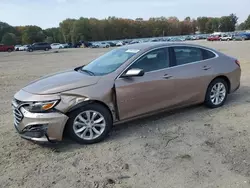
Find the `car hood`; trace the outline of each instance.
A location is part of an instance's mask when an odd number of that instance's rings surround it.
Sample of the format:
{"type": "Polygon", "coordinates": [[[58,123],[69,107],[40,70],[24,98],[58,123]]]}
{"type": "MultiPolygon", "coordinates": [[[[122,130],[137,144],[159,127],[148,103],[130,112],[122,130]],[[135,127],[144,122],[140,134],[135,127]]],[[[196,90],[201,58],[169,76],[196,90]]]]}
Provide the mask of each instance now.
{"type": "Polygon", "coordinates": [[[61,72],[46,76],[32,82],[23,88],[24,91],[35,94],[53,94],[62,92],[70,90],[88,86],[96,84],[99,81],[100,77],[98,76],[90,76],[84,73],[81,73],[74,70],[71,70],[67,71],[61,72]]]}

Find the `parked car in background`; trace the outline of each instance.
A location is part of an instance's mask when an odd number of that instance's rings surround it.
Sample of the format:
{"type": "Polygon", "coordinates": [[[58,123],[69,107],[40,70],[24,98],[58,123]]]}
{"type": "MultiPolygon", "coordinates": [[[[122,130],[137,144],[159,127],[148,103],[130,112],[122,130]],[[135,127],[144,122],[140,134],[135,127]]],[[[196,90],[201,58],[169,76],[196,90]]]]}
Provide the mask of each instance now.
{"type": "Polygon", "coordinates": [[[233,36],[228,34],[223,34],[220,38],[221,41],[229,41],[233,39],[233,36]]]}
{"type": "Polygon", "coordinates": [[[8,45],[0,44],[0,52],[11,52],[15,50],[15,47],[12,45],[8,45]]]}
{"type": "Polygon", "coordinates": [[[210,108],[217,108],[222,106],[226,101],[228,94],[232,93],[238,89],[240,85],[241,70],[240,65],[236,58],[230,57],[215,50],[203,46],[181,43],[166,43],[158,42],[153,43],[149,42],[125,46],[112,50],[86,65],[70,70],[44,77],[29,84],[15,94],[12,104],[14,115],[14,125],[21,137],[31,140],[44,142],[45,141],[62,141],[63,135],[68,134],[74,141],[84,144],[90,144],[98,142],[106,138],[114,124],[128,121],[137,118],[162,111],[163,109],[170,110],[187,106],[203,103],[210,108]]]}
{"type": "Polygon", "coordinates": [[[99,43],[95,43],[91,46],[94,48],[109,48],[110,46],[110,44],[106,42],[97,42],[99,43]]]}
{"type": "Polygon", "coordinates": [[[117,45],[113,42],[108,42],[110,46],[111,47],[115,47],[117,45]]]}
{"type": "Polygon", "coordinates": [[[82,44],[81,42],[77,42],[71,45],[73,46],[71,47],[75,48],[79,48],[83,45],[82,44]]]}
{"type": "Polygon", "coordinates": [[[207,41],[220,41],[221,35],[220,34],[218,35],[210,35],[207,39],[207,41]]]}
{"type": "Polygon", "coordinates": [[[43,42],[38,42],[40,43],[35,43],[31,45],[27,48],[27,51],[31,52],[39,50],[42,50],[47,51],[51,49],[51,45],[49,43],[43,42]]]}
{"type": "Polygon", "coordinates": [[[68,43],[64,43],[66,44],[60,44],[64,47],[62,48],[69,48],[70,47],[68,43]]]}
{"type": "Polygon", "coordinates": [[[19,51],[19,48],[23,45],[15,45],[15,51],[19,51]]]}
{"type": "Polygon", "coordinates": [[[117,43],[116,42],[116,46],[123,46],[125,44],[121,41],[117,43]]]}
{"type": "Polygon", "coordinates": [[[92,42],[83,42],[84,46],[87,48],[93,47],[91,46],[93,45],[92,42]]]}
{"type": "Polygon", "coordinates": [[[250,40],[250,33],[239,33],[241,34],[236,34],[233,38],[233,40],[238,40],[242,41],[246,40],[250,40]]]}
{"type": "Polygon", "coordinates": [[[52,43],[51,46],[52,49],[63,49],[64,47],[62,44],[58,43],[52,43]]]}
{"type": "Polygon", "coordinates": [[[30,45],[24,45],[20,47],[19,46],[19,51],[27,51],[27,50],[30,45]]]}

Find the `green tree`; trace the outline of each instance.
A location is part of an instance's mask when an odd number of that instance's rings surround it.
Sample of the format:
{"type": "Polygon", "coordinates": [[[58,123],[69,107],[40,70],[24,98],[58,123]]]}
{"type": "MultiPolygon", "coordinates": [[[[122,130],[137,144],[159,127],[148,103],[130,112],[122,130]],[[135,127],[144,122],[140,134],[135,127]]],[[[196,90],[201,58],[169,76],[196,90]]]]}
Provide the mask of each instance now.
{"type": "Polygon", "coordinates": [[[42,42],[44,41],[46,37],[41,28],[37,26],[25,26],[25,28],[22,35],[22,43],[25,44],[31,44],[37,42],[42,42]]]}
{"type": "Polygon", "coordinates": [[[54,41],[53,37],[47,36],[45,40],[45,42],[50,43],[50,44],[54,42],[54,41]]]}
{"type": "Polygon", "coordinates": [[[244,23],[244,29],[250,29],[250,14],[244,23]]]}
{"type": "Polygon", "coordinates": [[[224,16],[220,18],[220,25],[219,27],[220,31],[225,32],[230,32],[235,31],[236,26],[238,19],[238,17],[234,14],[232,14],[228,16],[224,16]]]}
{"type": "Polygon", "coordinates": [[[0,22],[0,42],[2,40],[3,36],[7,33],[14,33],[15,34],[16,33],[15,28],[4,22],[0,22]]]}
{"type": "Polygon", "coordinates": [[[209,20],[207,17],[199,17],[197,18],[197,22],[198,30],[202,33],[208,33],[206,29],[206,25],[209,20]]]}
{"type": "Polygon", "coordinates": [[[5,44],[6,45],[15,45],[16,43],[16,35],[12,33],[5,33],[3,37],[2,38],[1,43],[5,44]]]}
{"type": "Polygon", "coordinates": [[[59,24],[60,26],[60,30],[62,34],[64,42],[72,42],[72,38],[73,38],[75,37],[71,35],[75,32],[71,30],[73,30],[74,22],[77,20],[73,19],[67,19],[63,21],[59,24]]]}

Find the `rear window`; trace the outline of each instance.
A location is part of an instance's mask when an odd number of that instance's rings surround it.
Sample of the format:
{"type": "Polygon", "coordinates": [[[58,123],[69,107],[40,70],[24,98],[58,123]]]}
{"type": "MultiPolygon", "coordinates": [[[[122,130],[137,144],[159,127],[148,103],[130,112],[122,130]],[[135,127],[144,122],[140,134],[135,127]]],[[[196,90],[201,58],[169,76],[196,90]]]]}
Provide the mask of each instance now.
{"type": "Polygon", "coordinates": [[[206,50],[203,49],[202,51],[203,55],[203,60],[210,59],[215,57],[215,54],[213,52],[206,50]]]}

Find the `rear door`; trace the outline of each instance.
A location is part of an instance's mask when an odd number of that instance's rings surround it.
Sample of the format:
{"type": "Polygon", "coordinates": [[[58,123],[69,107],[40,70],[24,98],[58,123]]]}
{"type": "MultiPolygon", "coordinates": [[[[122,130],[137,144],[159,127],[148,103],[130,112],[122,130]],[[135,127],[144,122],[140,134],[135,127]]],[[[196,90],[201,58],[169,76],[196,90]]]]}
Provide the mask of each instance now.
{"type": "Polygon", "coordinates": [[[119,77],[115,82],[116,93],[117,103],[119,111],[119,116],[121,120],[129,118],[147,113],[164,108],[167,106],[172,104],[171,98],[174,92],[175,80],[170,77],[166,72],[170,65],[169,56],[167,48],[161,48],[149,52],[141,57],[125,70],[125,72],[130,69],[135,68],[143,69],[145,73],[143,77],[133,77],[127,78],[119,77]]]}
{"type": "Polygon", "coordinates": [[[207,87],[207,85],[211,80],[213,76],[213,69],[212,64],[210,60],[216,57],[214,53],[201,48],[186,46],[175,46],[170,48],[170,55],[173,62],[174,62],[172,67],[165,73],[171,75],[175,82],[174,94],[172,95],[172,99],[174,102],[172,107],[179,107],[197,103],[202,102],[204,99],[207,87]]]}

